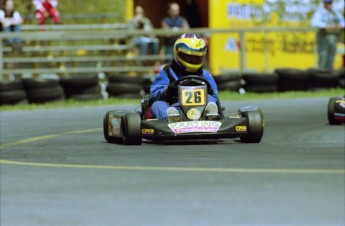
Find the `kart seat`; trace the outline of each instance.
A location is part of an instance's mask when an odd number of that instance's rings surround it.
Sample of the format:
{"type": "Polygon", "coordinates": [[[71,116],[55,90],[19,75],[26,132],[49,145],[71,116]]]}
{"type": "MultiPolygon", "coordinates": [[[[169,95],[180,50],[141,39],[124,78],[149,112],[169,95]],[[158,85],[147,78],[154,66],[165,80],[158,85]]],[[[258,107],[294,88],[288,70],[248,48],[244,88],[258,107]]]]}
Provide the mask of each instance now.
{"type": "Polygon", "coordinates": [[[151,107],[148,107],[145,111],[143,117],[143,119],[149,119],[153,118],[152,111],[151,112],[151,107]]]}
{"type": "Polygon", "coordinates": [[[150,99],[150,95],[145,95],[142,100],[141,105],[142,118],[145,119],[149,119],[153,118],[152,111],[151,112],[151,108],[153,101],[151,97],[150,99]]]}

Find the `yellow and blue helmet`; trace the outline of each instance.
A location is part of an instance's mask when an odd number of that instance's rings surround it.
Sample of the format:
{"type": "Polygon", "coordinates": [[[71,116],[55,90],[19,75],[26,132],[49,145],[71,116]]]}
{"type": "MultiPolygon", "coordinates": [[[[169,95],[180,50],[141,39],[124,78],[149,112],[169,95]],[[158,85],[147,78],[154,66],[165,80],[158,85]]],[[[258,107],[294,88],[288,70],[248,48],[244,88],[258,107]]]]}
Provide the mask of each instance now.
{"type": "Polygon", "coordinates": [[[174,48],[174,57],[175,61],[185,68],[186,71],[191,72],[195,72],[201,68],[203,64],[205,55],[207,50],[205,41],[200,37],[194,34],[183,34],[175,41],[174,48]]]}

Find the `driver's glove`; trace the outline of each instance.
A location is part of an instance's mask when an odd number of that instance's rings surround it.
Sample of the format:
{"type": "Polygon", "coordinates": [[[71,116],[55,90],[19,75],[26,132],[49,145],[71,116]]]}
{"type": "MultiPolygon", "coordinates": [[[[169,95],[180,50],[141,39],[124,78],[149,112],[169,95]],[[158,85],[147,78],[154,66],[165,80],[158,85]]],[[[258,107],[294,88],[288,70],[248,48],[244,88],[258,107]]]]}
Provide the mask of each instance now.
{"type": "Polygon", "coordinates": [[[172,98],[176,96],[177,96],[177,87],[174,83],[170,83],[167,88],[164,92],[164,96],[167,98],[172,98]]]}
{"type": "Polygon", "coordinates": [[[212,95],[213,97],[214,93],[214,89],[213,88],[209,88],[208,90],[208,94],[212,95]]]}

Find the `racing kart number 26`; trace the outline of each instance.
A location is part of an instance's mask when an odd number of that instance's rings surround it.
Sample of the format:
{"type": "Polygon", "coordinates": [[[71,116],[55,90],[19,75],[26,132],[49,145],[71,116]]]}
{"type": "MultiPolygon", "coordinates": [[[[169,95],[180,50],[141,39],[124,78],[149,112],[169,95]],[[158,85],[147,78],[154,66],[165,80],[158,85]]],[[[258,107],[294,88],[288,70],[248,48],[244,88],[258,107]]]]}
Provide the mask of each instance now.
{"type": "Polygon", "coordinates": [[[205,103],[205,90],[203,89],[191,87],[188,87],[188,89],[182,89],[181,96],[180,95],[181,101],[181,105],[186,106],[192,106],[190,105],[197,106],[203,106],[205,103]]]}
{"type": "Polygon", "coordinates": [[[264,121],[263,114],[260,108],[256,107],[245,107],[238,109],[237,115],[232,115],[224,114],[223,110],[220,106],[219,100],[217,100],[218,116],[214,118],[209,118],[206,110],[208,101],[208,92],[212,90],[209,83],[204,77],[197,75],[187,75],[178,79],[175,83],[178,93],[178,100],[181,108],[180,115],[177,122],[171,122],[151,117],[146,117],[151,110],[150,96],[145,96],[141,102],[141,109],[138,108],[133,112],[125,110],[116,110],[108,111],[105,116],[103,122],[103,128],[104,138],[111,143],[123,143],[129,145],[140,145],[143,139],[155,141],[170,140],[211,139],[240,138],[243,143],[259,143],[262,138],[264,130],[264,121]]]}

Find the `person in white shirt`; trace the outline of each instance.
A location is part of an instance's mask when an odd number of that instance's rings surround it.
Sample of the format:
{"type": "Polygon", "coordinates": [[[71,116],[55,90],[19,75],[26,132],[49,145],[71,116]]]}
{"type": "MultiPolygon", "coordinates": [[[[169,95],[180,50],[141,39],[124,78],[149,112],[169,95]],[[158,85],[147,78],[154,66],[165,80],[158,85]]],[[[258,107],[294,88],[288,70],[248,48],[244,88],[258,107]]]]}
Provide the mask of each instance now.
{"type": "MultiPolygon", "coordinates": [[[[3,3],[2,7],[0,10],[0,30],[4,32],[20,32],[21,30],[21,25],[23,22],[22,18],[19,12],[14,8],[14,4],[13,0],[4,0],[3,3]]],[[[10,45],[17,45],[21,43],[21,39],[19,38],[8,38],[7,40],[7,44],[10,45]]]]}
{"type": "MultiPolygon", "coordinates": [[[[159,54],[159,39],[155,37],[152,35],[148,36],[142,36],[136,37],[132,40],[134,45],[140,49],[140,55],[146,55],[149,53],[148,49],[151,45],[152,49],[152,54],[155,55],[159,54]]],[[[140,30],[150,31],[154,28],[153,27],[151,20],[147,17],[145,15],[144,8],[140,6],[136,6],[135,9],[135,15],[129,22],[129,28],[133,30],[137,29],[140,30]]]]}
{"type": "Polygon", "coordinates": [[[317,45],[319,57],[319,68],[324,69],[333,69],[333,65],[334,59],[336,52],[336,47],[338,35],[341,30],[344,29],[345,24],[343,15],[339,12],[334,10],[332,6],[333,0],[323,0],[323,5],[313,14],[311,22],[311,26],[318,29],[317,34],[317,45]]]}

